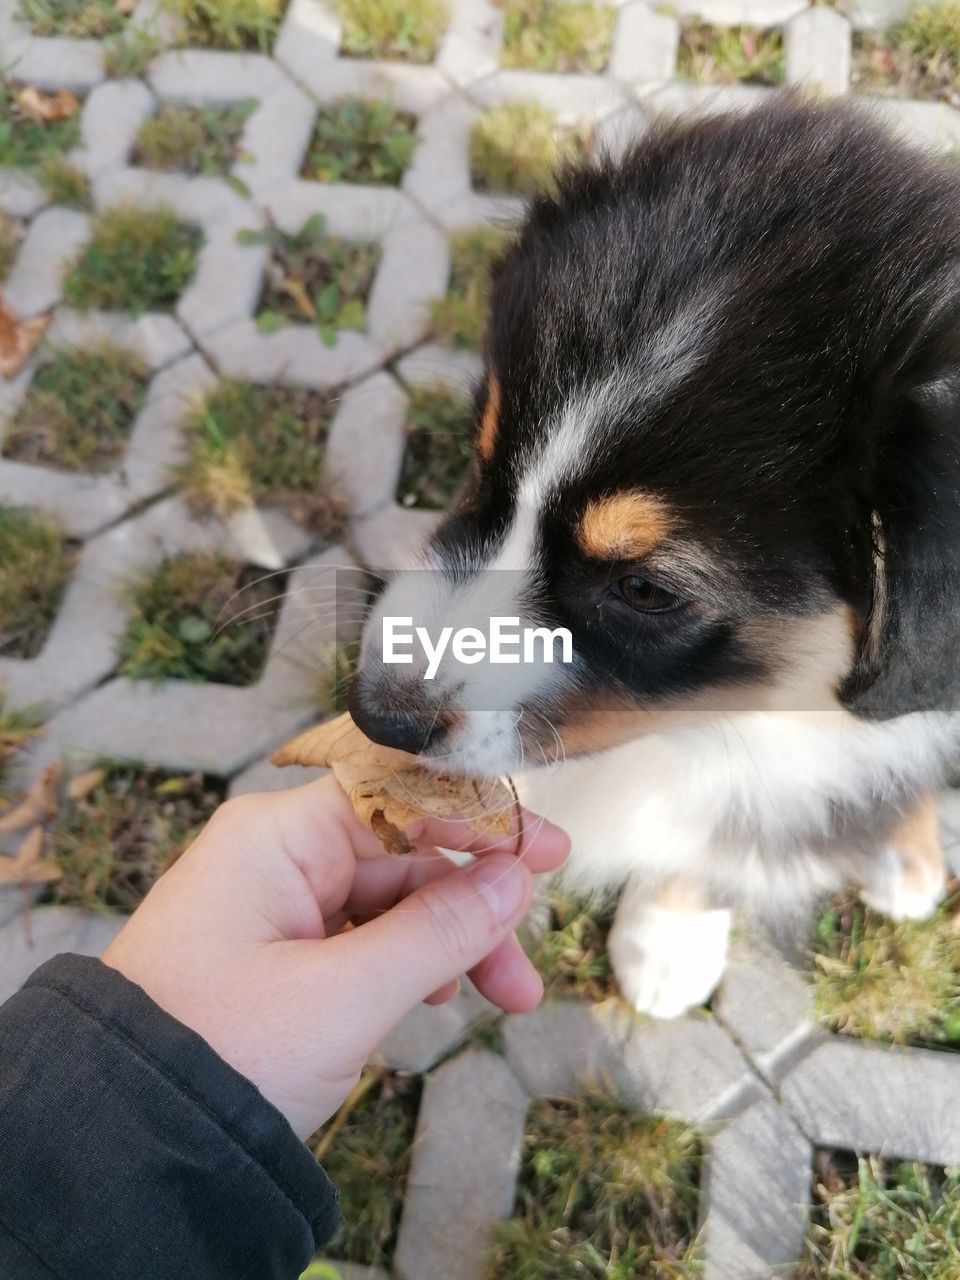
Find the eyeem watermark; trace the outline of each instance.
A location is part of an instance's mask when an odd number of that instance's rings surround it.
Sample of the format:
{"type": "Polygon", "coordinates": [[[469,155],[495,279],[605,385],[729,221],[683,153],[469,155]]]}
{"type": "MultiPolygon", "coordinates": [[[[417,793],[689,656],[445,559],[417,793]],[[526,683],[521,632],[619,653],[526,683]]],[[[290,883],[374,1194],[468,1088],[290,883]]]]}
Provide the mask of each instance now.
{"type": "Polygon", "coordinates": [[[434,680],[446,651],[458,662],[470,665],[486,662],[493,664],[554,663],[555,647],[559,642],[561,663],[573,663],[573,639],[570,629],[523,626],[519,617],[490,617],[487,633],[476,627],[442,627],[435,642],[427,628],[413,625],[412,616],[384,616],[382,620],[382,659],[385,664],[412,664],[415,660],[414,648],[417,643],[426,661],[424,680],[434,680]]]}

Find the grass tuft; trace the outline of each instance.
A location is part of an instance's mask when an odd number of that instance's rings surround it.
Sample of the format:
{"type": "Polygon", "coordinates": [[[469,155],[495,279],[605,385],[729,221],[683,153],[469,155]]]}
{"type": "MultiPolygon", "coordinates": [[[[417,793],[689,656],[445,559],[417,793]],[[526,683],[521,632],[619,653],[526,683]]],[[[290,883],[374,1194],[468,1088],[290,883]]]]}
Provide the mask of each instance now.
{"type": "Polygon", "coordinates": [[[64,279],[64,297],[68,304],[83,310],[99,309],[128,311],[137,315],[149,310],[171,308],[194,276],[201,235],[196,229],[182,224],[172,210],[164,207],[148,209],[130,205],[119,205],[102,212],[94,219],[92,237],[64,279]]]}
{"type": "Polygon", "coordinates": [[[901,21],[882,33],[857,33],[854,40],[853,81],[857,87],[869,91],[908,97],[944,101],[955,107],[960,105],[960,2],[919,5],[901,21]]]}
{"type": "Polygon", "coordinates": [[[853,898],[840,898],[830,905],[819,920],[814,965],[815,1000],[819,1015],[830,1028],[846,1035],[902,1043],[923,1043],[960,1048],[960,891],[946,902],[931,920],[894,922],[869,910],[853,898]]]}
{"type": "Polygon", "coordinates": [[[179,18],[184,25],[184,43],[228,50],[255,50],[265,53],[269,52],[279,30],[287,0],[160,0],[164,9],[179,18]]]}
{"type": "Polygon", "coordinates": [[[415,116],[399,110],[389,102],[358,99],[344,99],[320,109],[302,176],[314,181],[366,183],[398,186],[411,161],[417,144],[415,116]]]}
{"type": "Polygon", "coordinates": [[[406,443],[396,493],[397,500],[402,506],[439,511],[447,506],[461,486],[469,472],[472,453],[473,425],[471,404],[465,397],[442,385],[414,387],[409,394],[406,422],[406,443]]]}
{"type": "Polygon", "coordinates": [[[84,350],[74,349],[58,351],[37,372],[25,398],[9,425],[3,447],[3,457],[74,471],[106,471],[115,465],[125,452],[129,429],[143,402],[149,372],[138,356],[124,349],[104,344],[84,350]]]}
{"type": "Polygon", "coordinates": [[[392,1258],[413,1145],[421,1087],[419,1080],[402,1074],[367,1068],[350,1097],[333,1120],[308,1143],[340,1192],[344,1225],[325,1250],[330,1256],[363,1266],[389,1267],[392,1258]]]}
{"type": "Polygon", "coordinates": [[[26,745],[41,733],[41,719],[34,709],[17,709],[10,706],[5,689],[0,685],[0,800],[5,801],[9,800],[9,783],[11,768],[26,745]]]}
{"type": "Polygon", "coordinates": [[[530,68],[550,72],[601,72],[609,61],[616,16],[616,10],[609,3],[573,2],[566,0],[497,0],[505,10],[503,50],[500,64],[509,68],[530,68]]]}
{"type": "Polygon", "coordinates": [[[91,185],[88,176],[77,166],[72,164],[62,155],[55,153],[48,153],[44,158],[39,168],[39,178],[51,202],[58,205],[89,211],[93,205],[91,185]]]}
{"type": "Polygon", "coordinates": [[[133,912],[154,883],[192,841],[223,798],[223,791],[200,774],[174,775],[127,765],[108,766],[103,781],[81,800],[72,801],[51,832],[51,855],[63,872],[62,878],[50,887],[49,900],[82,908],[133,912]]]}
{"type": "Polygon", "coordinates": [[[190,175],[217,176],[225,174],[239,157],[239,144],[246,122],[256,105],[255,100],[245,100],[228,106],[164,104],[155,115],[143,123],[137,138],[131,162],[153,169],[182,172],[190,175]]]}
{"type": "Polygon", "coordinates": [[[81,136],[79,111],[63,120],[44,122],[32,120],[20,110],[16,103],[17,86],[0,73],[0,167],[13,167],[40,171],[51,154],[64,153],[79,144],[81,136]]]}
{"type": "Polygon", "coordinates": [[[781,32],[746,26],[719,27],[706,23],[689,22],[682,26],[678,56],[678,74],[699,83],[728,84],[739,82],[776,87],[784,81],[786,71],[783,38],[781,32]]]}
{"type": "Polygon", "coordinates": [[[599,1280],[689,1280],[701,1272],[695,1243],[701,1151],[696,1134],[675,1121],[635,1116],[604,1100],[589,1098],[574,1102],[537,1101],[528,1115],[513,1217],[497,1229],[495,1250],[486,1274],[488,1280],[574,1280],[595,1276],[599,1280]]]}
{"type": "Polygon", "coordinates": [[[105,43],[103,47],[104,71],[109,78],[120,79],[143,77],[153,61],[166,47],[165,41],[157,34],[145,28],[131,28],[118,37],[105,43]]]}
{"type": "Polygon", "coordinates": [[[451,270],[449,286],[444,298],[435,300],[431,306],[431,323],[434,335],[442,343],[456,347],[476,350],[481,347],[487,322],[491,290],[491,274],[494,264],[504,253],[512,238],[510,233],[499,228],[487,226],[456,233],[451,239],[451,270]]]}
{"type": "Polygon", "coordinates": [[[447,0],[332,0],[343,25],[342,53],[346,55],[363,58],[401,59],[416,63],[425,63],[433,60],[449,17],[447,0]]]}
{"type": "Polygon", "coordinates": [[[587,152],[590,140],[587,132],[559,125],[555,116],[550,110],[537,103],[509,102],[490,109],[477,118],[471,131],[469,152],[472,182],[479,191],[525,196],[550,189],[555,171],[562,165],[581,157],[587,152]]]}
{"type": "Polygon", "coordinates": [[[166,559],[148,575],[131,584],[128,595],[133,614],[119,647],[120,671],[133,679],[163,680],[173,678],[238,685],[250,684],[258,678],[265,663],[283,589],[284,577],[270,576],[211,552],[188,552],[166,559]]]}
{"type": "Polygon", "coordinates": [[[42,37],[59,36],[73,38],[99,39],[115,34],[123,29],[126,19],[114,0],[21,0],[17,15],[20,20],[28,24],[33,35],[42,37]]]}
{"type": "Polygon", "coordinates": [[[338,505],[325,486],[324,452],[332,414],[331,402],[320,393],[287,388],[267,388],[237,381],[223,381],[198,404],[187,422],[187,457],[177,476],[188,503],[202,513],[224,517],[257,503],[278,506],[311,529],[333,533],[338,523],[338,505]]]}
{"type": "Polygon", "coordinates": [[[257,324],[262,332],[275,332],[290,322],[314,323],[326,345],[334,346],[340,329],[363,331],[366,326],[366,304],[380,257],[380,245],[354,242],[326,234],[324,215],[316,214],[307,220],[298,233],[290,234],[273,225],[265,231],[247,230],[237,234],[241,243],[266,245],[269,249],[266,283],[257,317],[257,324]]]}
{"type": "Polygon", "coordinates": [[[941,1171],[916,1162],[888,1163],[876,1156],[858,1158],[845,1153],[821,1152],[817,1155],[814,1183],[814,1208],[807,1240],[806,1258],[794,1274],[796,1280],[954,1280],[960,1273],[960,1170],[941,1171]]]}
{"type": "Polygon", "coordinates": [[[73,567],[74,555],[58,525],[50,518],[38,512],[20,508],[0,506],[0,656],[30,659],[39,653],[54,619],[73,567]]]}
{"type": "Polygon", "coordinates": [[[550,995],[576,994],[597,1003],[618,993],[607,952],[606,941],[613,919],[615,904],[585,901],[573,895],[554,893],[549,896],[550,917],[547,927],[537,941],[532,956],[533,963],[542,976],[545,988],[550,995]]]}
{"type": "Polygon", "coordinates": [[[24,232],[24,223],[19,219],[15,218],[4,210],[0,208],[0,281],[8,274],[14,263],[24,232]]]}

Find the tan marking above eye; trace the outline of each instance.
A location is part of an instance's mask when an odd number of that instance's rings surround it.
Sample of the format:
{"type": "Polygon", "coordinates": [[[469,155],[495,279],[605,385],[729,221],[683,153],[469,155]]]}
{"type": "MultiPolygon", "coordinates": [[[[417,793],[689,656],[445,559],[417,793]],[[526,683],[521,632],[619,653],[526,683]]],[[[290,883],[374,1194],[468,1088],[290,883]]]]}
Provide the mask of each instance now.
{"type": "Polygon", "coordinates": [[[501,405],[501,389],[496,373],[490,372],[486,401],[477,438],[477,449],[482,459],[489,461],[493,453],[498,430],[501,405]]]}
{"type": "Polygon", "coordinates": [[[579,545],[587,555],[605,560],[632,559],[648,553],[662,541],[671,526],[670,514],[662,500],[650,494],[633,490],[626,490],[589,503],[580,521],[576,535],[579,545]]]}

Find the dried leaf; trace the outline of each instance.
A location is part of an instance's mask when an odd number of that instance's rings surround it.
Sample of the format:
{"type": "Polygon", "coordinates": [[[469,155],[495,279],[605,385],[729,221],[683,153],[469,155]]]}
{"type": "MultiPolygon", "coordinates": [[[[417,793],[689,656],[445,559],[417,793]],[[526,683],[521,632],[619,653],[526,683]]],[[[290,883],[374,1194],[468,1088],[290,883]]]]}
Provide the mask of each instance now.
{"type": "Polygon", "coordinates": [[[45,836],[42,826],[38,825],[32,828],[23,840],[15,857],[11,858],[0,857],[0,885],[52,883],[62,877],[62,869],[52,860],[46,860],[42,858],[45,836]]]}
{"type": "Polygon", "coordinates": [[[104,781],[107,775],[106,768],[96,768],[77,775],[71,778],[67,786],[67,796],[70,801],[76,802],[84,799],[104,781]]]}
{"type": "Polygon", "coordinates": [[[284,279],[281,287],[291,298],[303,316],[308,319],[312,319],[316,316],[317,310],[304,285],[299,279],[291,276],[284,279]]]}
{"type": "Polygon", "coordinates": [[[127,16],[131,14],[135,7],[137,0],[115,0],[115,11],[122,16],[127,16]]]}
{"type": "Polygon", "coordinates": [[[21,801],[0,817],[0,834],[15,833],[45,822],[56,816],[59,806],[58,791],[61,769],[59,763],[53,763],[47,767],[21,801]]]}
{"type": "Polygon", "coordinates": [[[42,335],[50,324],[52,316],[36,317],[23,322],[7,304],[0,289],[0,377],[13,378],[19,373],[36,348],[42,335]]]}
{"type": "Polygon", "coordinates": [[[32,121],[39,123],[52,123],[69,119],[80,109],[80,102],[73,93],[62,89],[52,94],[45,93],[33,85],[29,85],[15,95],[15,103],[20,112],[32,121]]]}
{"type": "Polygon", "coordinates": [[[359,820],[376,835],[389,854],[407,854],[413,848],[403,829],[418,817],[463,815],[473,831],[502,835],[509,831],[513,809],[513,795],[500,780],[460,778],[434,772],[421,766],[415,756],[370,742],[347,714],[312,728],[285,745],[271,757],[275,765],[329,766],[349,799],[359,820]]]}

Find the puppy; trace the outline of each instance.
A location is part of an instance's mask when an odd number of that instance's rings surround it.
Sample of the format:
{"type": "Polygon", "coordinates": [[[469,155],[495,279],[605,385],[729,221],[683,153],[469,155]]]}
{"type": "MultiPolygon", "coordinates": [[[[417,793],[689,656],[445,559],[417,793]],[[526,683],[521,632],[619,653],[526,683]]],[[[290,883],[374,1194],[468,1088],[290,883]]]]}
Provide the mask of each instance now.
{"type": "Polygon", "coordinates": [[[945,886],[932,792],[943,781],[960,739],[960,166],[909,150],[851,107],[816,106],[785,97],[755,112],[655,127],[620,161],[603,160],[560,175],[556,192],[534,201],[518,240],[496,272],[471,480],[431,541],[416,571],[389,586],[370,622],[349,704],[358,723],[374,740],[420,752],[424,762],[469,775],[521,771],[524,800],[569,830],[575,846],[568,875],[583,890],[625,888],[608,945],[621,989],[638,1010],[669,1018],[707,997],[723,972],[732,907],[795,910],[851,880],[871,905],[898,917],[932,912],[945,886]],[[426,681],[423,663],[385,664],[379,628],[385,615],[404,615],[429,627],[494,615],[570,630],[574,660],[503,667],[448,664],[426,681]]]}

